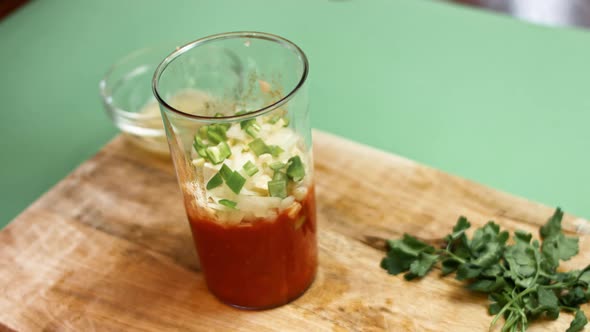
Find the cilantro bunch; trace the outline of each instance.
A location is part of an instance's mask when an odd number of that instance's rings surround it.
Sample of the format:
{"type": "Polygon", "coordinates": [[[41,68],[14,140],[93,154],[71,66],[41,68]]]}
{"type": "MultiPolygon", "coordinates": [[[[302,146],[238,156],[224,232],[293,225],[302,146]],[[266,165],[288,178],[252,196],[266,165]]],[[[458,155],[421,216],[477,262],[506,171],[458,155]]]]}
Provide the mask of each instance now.
{"type": "Polygon", "coordinates": [[[495,316],[491,323],[490,329],[502,316],[505,320],[502,331],[525,331],[531,321],[539,318],[556,319],[562,310],[576,313],[567,332],[582,331],[588,320],[579,305],[590,301],[590,265],[583,269],[565,272],[558,272],[559,263],[576,255],[579,249],[577,238],[565,236],[561,226],[563,212],[558,208],[553,215],[540,230],[541,241],[533,240],[530,233],[516,231],[509,243],[509,232],[500,230],[499,226],[491,221],[474,232],[470,239],[465,232],[471,225],[465,217],[459,218],[451,233],[444,238],[444,247],[439,249],[405,233],[402,239],[387,241],[389,248],[387,255],[381,262],[381,267],[394,275],[405,272],[404,279],[409,280],[426,275],[439,262],[444,276],[455,272],[456,279],[467,282],[467,288],[473,291],[487,293],[489,301],[489,313],[495,316]]]}

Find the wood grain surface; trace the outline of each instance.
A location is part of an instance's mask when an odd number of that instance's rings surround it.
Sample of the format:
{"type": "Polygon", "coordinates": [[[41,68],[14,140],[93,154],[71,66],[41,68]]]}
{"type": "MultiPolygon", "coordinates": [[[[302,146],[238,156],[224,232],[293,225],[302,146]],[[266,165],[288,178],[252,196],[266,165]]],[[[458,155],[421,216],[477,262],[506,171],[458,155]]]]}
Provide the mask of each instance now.
{"type": "MultiPolygon", "coordinates": [[[[553,208],[530,202],[362,145],[318,131],[314,135],[319,228],[320,268],[314,284],[304,295],[292,303],[276,309],[263,311],[241,311],[219,303],[208,291],[199,269],[173,168],[167,158],[160,159],[136,149],[119,136],[32,205],[0,232],[0,331],[223,331],[227,330],[284,331],[487,331],[491,317],[486,314],[486,298],[469,292],[452,278],[440,278],[437,272],[422,280],[407,282],[400,276],[390,276],[378,267],[383,252],[376,248],[373,238],[398,237],[406,232],[425,238],[439,237],[450,229],[459,215],[466,215],[476,227],[492,219],[511,230],[521,229],[538,234],[538,227],[553,213],[553,208]]],[[[590,262],[590,243],[588,235],[580,235],[581,254],[566,264],[566,268],[580,267],[590,262]]],[[[564,331],[573,317],[563,313],[559,320],[533,325],[529,331],[564,331]]],[[[568,215],[563,226],[573,234],[580,220],[568,215]]]]}

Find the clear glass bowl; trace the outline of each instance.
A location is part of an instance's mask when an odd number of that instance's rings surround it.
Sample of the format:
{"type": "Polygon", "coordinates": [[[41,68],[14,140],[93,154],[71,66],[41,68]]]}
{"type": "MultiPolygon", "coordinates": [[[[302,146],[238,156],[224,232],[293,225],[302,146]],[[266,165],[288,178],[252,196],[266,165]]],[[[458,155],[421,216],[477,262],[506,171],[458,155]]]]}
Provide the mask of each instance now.
{"type": "Polygon", "coordinates": [[[169,154],[166,137],[158,104],[152,93],[151,84],[154,71],[160,62],[169,54],[177,48],[174,44],[170,43],[137,50],[129,54],[112,65],[99,83],[100,93],[107,113],[114,123],[131,142],[149,151],[161,154],[169,154]]]}

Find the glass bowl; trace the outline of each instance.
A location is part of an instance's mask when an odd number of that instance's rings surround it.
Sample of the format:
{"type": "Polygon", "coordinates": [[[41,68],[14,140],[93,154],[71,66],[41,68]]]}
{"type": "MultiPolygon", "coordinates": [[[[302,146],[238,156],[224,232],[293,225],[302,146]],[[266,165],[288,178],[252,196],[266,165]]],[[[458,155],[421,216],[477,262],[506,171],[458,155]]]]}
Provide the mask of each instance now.
{"type": "Polygon", "coordinates": [[[167,155],[169,152],[166,137],[158,104],[153,96],[151,88],[151,81],[155,70],[159,63],[169,54],[177,48],[174,44],[168,43],[136,50],[119,60],[111,66],[99,84],[100,92],[106,112],[114,123],[122,132],[129,141],[151,152],[167,155]]]}

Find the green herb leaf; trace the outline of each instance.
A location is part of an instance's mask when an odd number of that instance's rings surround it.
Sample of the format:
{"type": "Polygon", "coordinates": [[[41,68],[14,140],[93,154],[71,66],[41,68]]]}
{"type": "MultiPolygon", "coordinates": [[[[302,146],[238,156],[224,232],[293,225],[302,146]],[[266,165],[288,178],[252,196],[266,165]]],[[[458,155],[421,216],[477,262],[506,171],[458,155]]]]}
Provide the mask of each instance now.
{"type": "MultiPolygon", "coordinates": [[[[444,239],[447,244],[447,250],[453,253],[453,257],[449,259],[454,260],[458,263],[462,262],[467,259],[471,256],[471,251],[469,242],[465,233],[468,228],[469,230],[470,224],[465,217],[461,216],[457,221],[455,226],[453,228],[453,233],[447,235],[444,239]]],[[[443,270],[444,274],[448,270],[443,270]]],[[[447,264],[448,267],[452,265],[447,264]]],[[[457,265],[455,269],[459,266],[457,265]]]]}
{"type": "MultiPolygon", "coordinates": [[[[434,254],[435,248],[405,233],[403,238],[399,240],[391,240],[387,241],[388,245],[390,248],[387,255],[381,262],[381,267],[387,270],[391,274],[398,274],[404,272],[409,271],[412,264],[417,261],[421,261],[423,262],[416,263],[414,269],[415,272],[421,272],[420,268],[425,268],[430,264],[430,260],[433,255],[420,257],[421,253],[430,254],[434,254]]],[[[421,276],[425,275],[430,269],[429,267],[424,273],[412,273],[421,276]]]]}
{"type": "Polygon", "coordinates": [[[495,315],[499,313],[501,311],[502,307],[503,306],[498,303],[491,303],[489,306],[488,313],[491,315],[495,315]]]}
{"type": "Polygon", "coordinates": [[[460,265],[461,263],[458,261],[452,258],[448,258],[443,260],[441,264],[441,268],[443,276],[455,272],[460,265]]]}
{"type": "Polygon", "coordinates": [[[581,310],[577,310],[574,318],[566,332],[578,332],[583,330],[585,325],[589,322],[588,321],[583,311],[581,310]]]}
{"type": "Polygon", "coordinates": [[[540,231],[543,241],[533,240],[530,233],[519,231],[514,233],[513,241],[508,244],[509,233],[505,231],[501,231],[499,225],[489,222],[484,226],[475,230],[470,240],[465,233],[470,226],[466,218],[460,216],[451,234],[444,237],[444,247],[437,249],[405,233],[402,239],[388,240],[389,249],[380,266],[392,275],[407,272],[404,276],[407,280],[425,276],[440,261],[443,275],[455,272],[457,280],[468,280],[468,288],[473,291],[487,293],[490,302],[488,310],[494,317],[491,323],[492,327],[500,318],[504,318],[504,325],[501,331],[526,331],[530,321],[540,318],[557,319],[561,310],[576,311],[576,316],[568,331],[580,331],[588,322],[579,306],[590,301],[590,265],[580,271],[557,272],[561,260],[569,259],[578,252],[578,238],[564,236],[561,227],[563,213],[559,208],[540,231]]]}
{"type": "Polygon", "coordinates": [[[587,288],[581,285],[577,285],[560,294],[560,302],[564,305],[570,307],[576,307],[587,302],[589,297],[588,298],[587,288]]]}
{"type": "Polygon", "coordinates": [[[488,299],[490,303],[488,311],[490,315],[497,315],[502,309],[506,304],[507,302],[506,297],[501,294],[493,292],[489,294],[488,299]]]}
{"type": "Polygon", "coordinates": [[[498,264],[494,265],[493,265],[482,270],[481,274],[483,277],[487,277],[491,278],[492,277],[501,276],[503,272],[502,266],[498,264]]]}
{"type": "Polygon", "coordinates": [[[472,264],[485,268],[489,267],[495,264],[497,264],[501,257],[505,247],[503,243],[493,242],[488,242],[484,247],[482,251],[476,259],[472,260],[472,264]]]}
{"type": "Polygon", "coordinates": [[[467,263],[459,266],[457,270],[456,277],[457,280],[465,280],[472,279],[478,277],[481,273],[483,269],[479,266],[473,264],[467,263]]]}
{"type": "Polygon", "coordinates": [[[424,242],[419,240],[416,238],[408,234],[404,234],[402,240],[388,240],[387,242],[390,248],[398,248],[410,254],[414,257],[418,257],[421,252],[433,253],[435,252],[435,248],[424,242]]]}
{"type": "Polygon", "coordinates": [[[391,248],[386,257],[382,259],[380,266],[384,269],[390,274],[395,275],[408,271],[411,264],[415,259],[416,257],[410,255],[403,251],[398,248],[391,248]]]}
{"type": "Polygon", "coordinates": [[[526,244],[529,244],[532,238],[532,234],[527,232],[517,230],[514,234],[514,237],[516,241],[522,242],[526,244]]]}
{"type": "Polygon", "coordinates": [[[236,208],[237,204],[238,203],[230,200],[224,199],[220,199],[218,203],[229,208],[234,209],[236,208]]]}
{"type": "Polygon", "coordinates": [[[409,268],[409,272],[404,275],[405,280],[410,280],[418,277],[422,277],[426,275],[436,263],[439,257],[438,255],[429,254],[423,251],[418,256],[416,260],[411,263],[409,268]]]}
{"type": "Polygon", "coordinates": [[[514,271],[513,278],[520,279],[532,276],[536,273],[537,260],[535,255],[535,251],[533,247],[527,244],[518,241],[515,245],[509,247],[506,251],[505,256],[505,260],[510,267],[511,271],[514,271]]]}
{"type": "Polygon", "coordinates": [[[587,284],[586,285],[590,286],[590,265],[588,265],[585,269],[581,271],[579,276],[578,279],[583,282],[587,284]]]}
{"type": "MultiPolygon", "coordinates": [[[[578,244],[578,238],[567,237],[561,232],[562,228],[561,224],[563,217],[563,212],[561,209],[557,208],[553,216],[549,219],[545,225],[541,227],[540,234],[543,240],[543,244],[542,248],[544,253],[553,260],[557,257],[561,260],[568,260],[577,254],[579,249],[578,244]]],[[[558,264],[558,262],[554,262],[553,263],[558,264]]]]}
{"type": "Polygon", "coordinates": [[[505,286],[506,282],[504,278],[500,277],[496,277],[494,280],[486,279],[481,279],[474,282],[469,285],[468,288],[473,291],[481,292],[490,293],[499,289],[505,286]]]}
{"type": "Polygon", "coordinates": [[[465,231],[470,228],[471,225],[465,217],[461,216],[458,220],[456,224],[453,228],[453,233],[449,234],[446,238],[448,242],[452,242],[450,241],[456,240],[465,235],[465,231]]]}
{"type": "Polygon", "coordinates": [[[550,317],[556,317],[556,315],[551,313],[559,312],[559,306],[558,299],[554,292],[543,287],[539,287],[536,293],[538,307],[532,310],[532,314],[535,315],[539,314],[542,312],[548,312],[550,317]]]}
{"type": "Polygon", "coordinates": [[[559,208],[557,208],[552,216],[548,220],[545,225],[542,226],[540,230],[540,234],[543,239],[552,237],[557,236],[561,233],[561,228],[562,230],[561,224],[563,217],[563,211],[559,208]]]}

